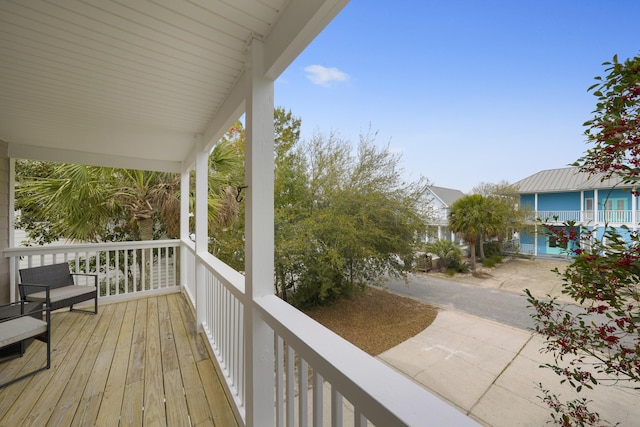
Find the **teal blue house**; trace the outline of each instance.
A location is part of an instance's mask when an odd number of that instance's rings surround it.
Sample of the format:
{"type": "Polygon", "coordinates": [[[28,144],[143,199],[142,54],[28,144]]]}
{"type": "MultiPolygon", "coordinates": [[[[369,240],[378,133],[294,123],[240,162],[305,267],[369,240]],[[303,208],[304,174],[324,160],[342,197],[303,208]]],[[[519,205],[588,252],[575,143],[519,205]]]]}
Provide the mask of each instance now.
{"type": "MultiPolygon", "coordinates": [[[[568,255],[577,248],[577,244],[562,242],[550,235],[537,219],[554,228],[563,228],[566,234],[580,233],[590,229],[594,238],[601,240],[607,227],[614,228],[622,235],[626,237],[637,230],[640,217],[638,210],[638,198],[628,184],[624,186],[618,178],[603,179],[603,175],[591,175],[581,172],[575,167],[545,170],[514,183],[520,195],[521,208],[530,212],[531,225],[519,233],[519,252],[536,256],[543,255],[568,255]],[[566,226],[569,221],[573,226],[566,226]],[[628,226],[627,230],[621,226],[628,226]]],[[[579,243],[584,248],[590,244],[590,240],[584,240],[579,243]]]]}

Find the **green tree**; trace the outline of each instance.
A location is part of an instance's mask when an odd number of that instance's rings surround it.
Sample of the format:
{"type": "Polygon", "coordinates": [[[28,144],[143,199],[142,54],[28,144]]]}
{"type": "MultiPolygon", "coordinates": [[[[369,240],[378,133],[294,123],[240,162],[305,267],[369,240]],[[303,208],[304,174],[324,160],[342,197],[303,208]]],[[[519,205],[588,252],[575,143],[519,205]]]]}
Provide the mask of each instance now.
{"type": "MultiPolygon", "coordinates": [[[[18,160],[16,170],[16,207],[22,211],[21,225],[25,226],[37,242],[43,243],[63,237],[74,240],[94,242],[132,240],[149,240],[164,235],[177,238],[179,230],[179,204],[180,178],[177,174],[68,164],[58,164],[18,160]],[[47,223],[46,232],[33,224],[47,223]]],[[[210,169],[209,221],[212,227],[235,219],[235,198],[231,197],[234,176],[232,171],[241,165],[242,159],[229,144],[221,143],[215,147],[210,157],[210,169]]]]}
{"type": "MultiPolygon", "coordinates": [[[[553,354],[554,361],[546,366],[577,391],[609,383],[624,384],[637,388],[640,377],[640,292],[637,285],[640,280],[640,240],[632,235],[631,243],[622,237],[631,230],[607,228],[602,239],[596,239],[588,232],[582,235],[571,231],[575,224],[567,223],[566,227],[549,227],[555,238],[564,243],[573,242],[573,263],[563,272],[557,271],[563,278],[563,292],[580,304],[577,312],[568,310],[554,299],[550,301],[537,299],[527,290],[528,300],[535,310],[536,330],[547,338],[543,351],[553,354]],[[585,249],[580,243],[586,240],[592,243],[585,249]]],[[[612,62],[605,62],[607,77],[596,77],[597,83],[589,88],[598,99],[593,118],[585,123],[588,142],[594,145],[575,164],[585,173],[603,173],[609,177],[614,175],[633,185],[640,183],[640,57],[636,56],[621,63],[615,56],[612,62]]],[[[588,409],[588,400],[584,398],[562,403],[554,393],[543,388],[545,402],[553,409],[552,416],[556,423],[564,426],[575,425],[602,425],[599,414],[588,409]]]]}
{"type": "Polygon", "coordinates": [[[458,199],[451,207],[448,219],[450,229],[454,232],[460,234],[469,245],[470,249],[470,269],[475,271],[476,267],[476,246],[477,242],[482,242],[485,236],[490,236],[495,235],[504,223],[503,213],[491,202],[494,201],[479,194],[471,194],[458,199]]]}
{"type": "MultiPolygon", "coordinates": [[[[496,222],[490,227],[489,227],[481,237],[481,243],[484,243],[488,238],[495,239],[502,244],[508,229],[517,230],[524,228],[527,211],[519,208],[520,196],[516,187],[505,181],[496,184],[490,183],[481,183],[472,190],[472,193],[482,195],[485,199],[485,203],[489,206],[492,213],[491,219],[496,222]]],[[[480,258],[485,259],[484,248],[484,244],[480,244],[480,258]]]]}
{"type": "Polygon", "coordinates": [[[209,217],[209,250],[213,255],[222,260],[238,271],[244,271],[244,261],[245,257],[244,244],[245,207],[244,198],[244,179],[245,131],[241,122],[237,121],[225,134],[216,148],[221,147],[220,156],[214,151],[210,157],[210,174],[209,189],[218,189],[218,193],[224,196],[215,200],[210,198],[209,212],[216,212],[215,205],[220,200],[226,200],[229,207],[223,211],[224,215],[209,217]],[[229,155],[233,157],[232,163],[225,161],[229,155]],[[216,171],[215,177],[214,175],[211,171],[216,171]]]}
{"type": "Polygon", "coordinates": [[[374,144],[374,135],[362,135],[355,154],[350,144],[332,135],[316,136],[299,147],[297,157],[302,168],[306,164],[306,180],[310,195],[305,199],[307,208],[299,213],[299,225],[303,232],[305,246],[298,255],[302,272],[295,286],[295,304],[302,306],[321,303],[353,292],[366,283],[373,283],[385,274],[400,275],[411,269],[413,258],[418,246],[417,238],[425,229],[420,196],[424,182],[407,182],[403,180],[399,156],[392,154],[387,146],[379,147],[374,144]]]}
{"type": "MultiPolygon", "coordinates": [[[[274,112],[275,172],[274,181],[275,261],[274,280],[277,294],[294,305],[302,307],[324,303],[356,291],[366,283],[373,282],[384,274],[400,275],[410,270],[417,245],[416,239],[424,230],[423,218],[420,214],[420,190],[423,186],[423,182],[404,182],[400,167],[400,157],[392,154],[387,146],[380,148],[375,145],[371,136],[363,136],[356,149],[352,145],[332,134],[326,137],[318,133],[308,141],[300,141],[300,120],[289,111],[278,107],[274,112]]],[[[217,257],[241,270],[244,256],[241,242],[241,218],[234,226],[225,228],[225,236],[216,233],[217,257]]]]}

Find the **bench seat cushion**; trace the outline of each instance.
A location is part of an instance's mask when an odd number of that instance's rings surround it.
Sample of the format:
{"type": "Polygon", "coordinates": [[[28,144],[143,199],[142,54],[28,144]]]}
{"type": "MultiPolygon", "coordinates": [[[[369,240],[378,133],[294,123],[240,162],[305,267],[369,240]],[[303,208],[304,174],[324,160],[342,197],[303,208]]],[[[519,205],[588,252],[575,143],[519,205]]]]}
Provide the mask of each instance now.
{"type": "Polygon", "coordinates": [[[45,321],[29,316],[25,316],[5,321],[0,323],[0,348],[35,336],[47,332],[47,324],[45,321]]]}
{"type": "MultiPolygon", "coordinates": [[[[57,288],[50,288],[50,300],[52,304],[69,299],[73,298],[80,295],[91,294],[95,294],[96,290],[95,286],[88,286],[73,285],[57,288]]],[[[26,296],[26,301],[42,302],[46,302],[46,295],[44,290],[39,292],[31,293],[26,296]]]]}

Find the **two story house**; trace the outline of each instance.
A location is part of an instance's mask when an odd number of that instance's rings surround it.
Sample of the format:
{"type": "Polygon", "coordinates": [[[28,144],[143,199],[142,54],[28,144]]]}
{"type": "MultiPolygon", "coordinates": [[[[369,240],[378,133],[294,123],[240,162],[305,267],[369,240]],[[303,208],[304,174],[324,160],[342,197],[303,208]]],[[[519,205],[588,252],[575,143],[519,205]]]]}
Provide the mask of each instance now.
{"type": "Polygon", "coordinates": [[[422,195],[427,204],[428,231],[424,239],[425,243],[436,240],[446,240],[456,242],[456,237],[455,233],[451,232],[448,227],[448,217],[452,204],[465,195],[462,191],[448,188],[433,186],[427,186],[422,195]]]}
{"type": "MultiPolygon", "coordinates": [[[[566,233],[581,233],[586,230],[592,231],[593,238],[603,239],[606,227],[615,227],[621,235],[627,236],[638,228],[638,204],[637,197],[632,191],[631,186],[623,184],[619,178],[604,179],[602,174],[591,175],[579,171],[577,167],[568,167],[541,171],[515,183],[520,194],[521,208],[531,211],[531,225],[520,233],[520,252],[532,255],[568,255],[575,245],[571,243],[567,244],[553,237],[541,223],[556,227],[564,227],[566,233]],[[629,230],[621,228],[624,224],[629,230]]],[[[581,241],[582,246],[588,245],[590,241],[581,241]]]]}

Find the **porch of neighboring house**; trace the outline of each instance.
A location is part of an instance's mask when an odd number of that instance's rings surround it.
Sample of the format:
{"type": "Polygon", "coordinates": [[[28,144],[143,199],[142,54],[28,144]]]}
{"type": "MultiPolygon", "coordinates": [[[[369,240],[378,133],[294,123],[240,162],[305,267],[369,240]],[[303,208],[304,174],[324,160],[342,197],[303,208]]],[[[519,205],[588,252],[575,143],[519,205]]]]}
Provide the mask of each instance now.
{"type": "MultiPolygon", "coordinates": [[[[101,305],[98,315],[71,312],[63,309],[52,314],[52,368],[0,389],[0,425],[29,425],[50,426],[103,425],[232,426],[237,425],[233,411],[201,335],[197,333],[192,309],[180,292],[101,305]]],[[[34,340],[23,357],[4,363],[0,372],[0,383],[13,377],[32,366],[44,364],[46,344],[34,340]]]]}

